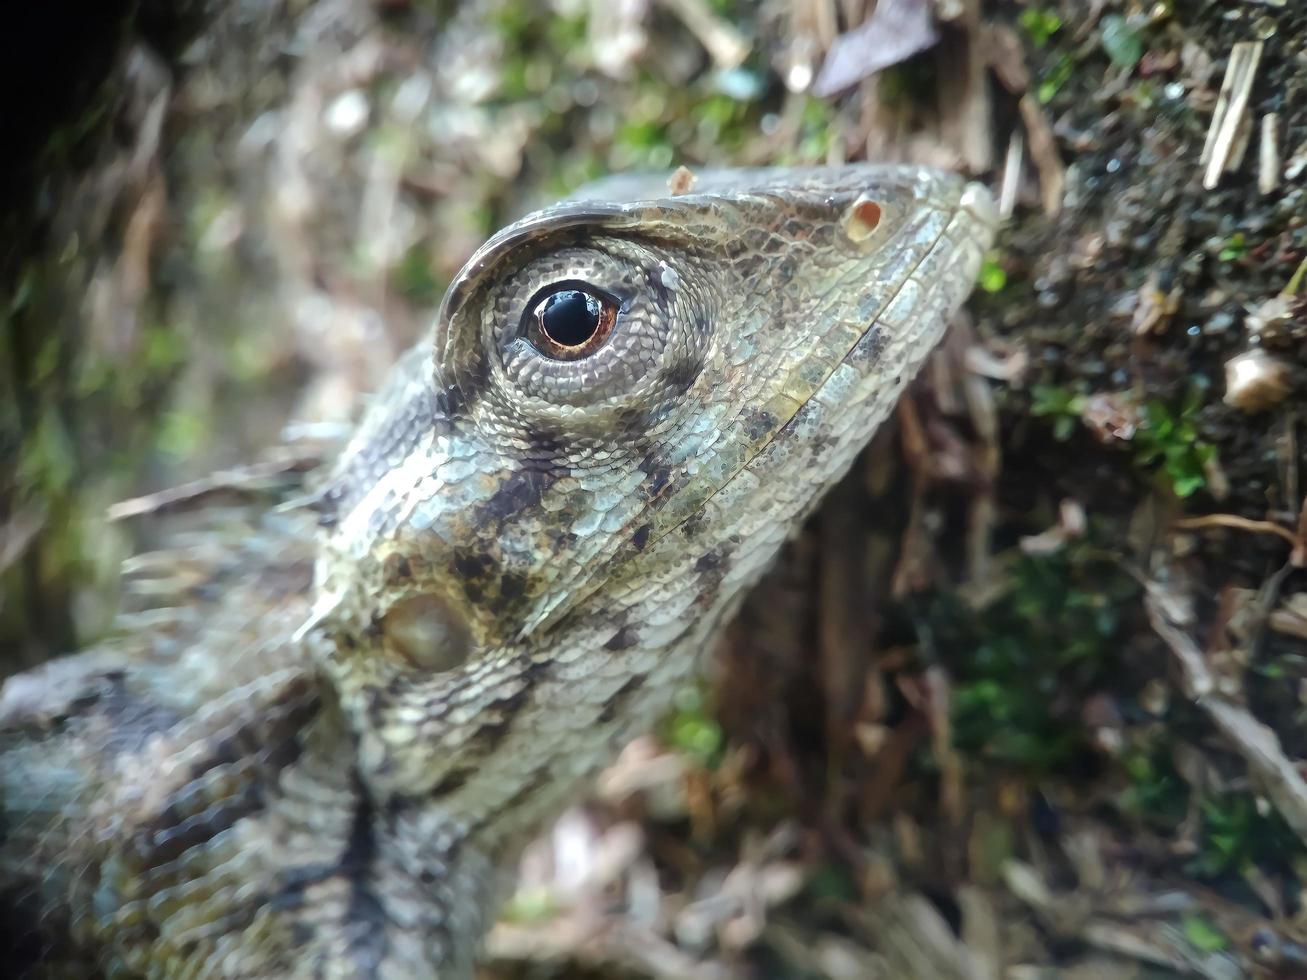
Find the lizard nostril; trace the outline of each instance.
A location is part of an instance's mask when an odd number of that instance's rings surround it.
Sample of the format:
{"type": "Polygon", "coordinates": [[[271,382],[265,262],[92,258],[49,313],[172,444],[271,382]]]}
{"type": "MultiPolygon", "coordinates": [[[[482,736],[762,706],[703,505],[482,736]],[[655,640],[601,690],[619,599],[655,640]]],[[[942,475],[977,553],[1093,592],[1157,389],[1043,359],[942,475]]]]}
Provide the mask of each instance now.
{"type": "Polygon", "coordinates": [[[852,242],[861,243],[870,237],[880,224],[883,212],[879,203],[867,197],[860,197],[845,214],[842,222],[845,233],[852,242]]]}

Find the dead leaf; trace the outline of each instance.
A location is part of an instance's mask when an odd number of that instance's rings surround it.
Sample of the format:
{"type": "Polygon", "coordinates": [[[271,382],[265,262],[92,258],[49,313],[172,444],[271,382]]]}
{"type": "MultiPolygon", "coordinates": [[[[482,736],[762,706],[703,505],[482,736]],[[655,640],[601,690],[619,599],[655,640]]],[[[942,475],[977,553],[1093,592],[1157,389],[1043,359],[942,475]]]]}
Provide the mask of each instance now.
{"type": "Polygon", "coordinates": [[[879,71],[903,61],[915,54],[933,47],[939,39],[928,0],[881,0],[870,18],[860,26],[837,37],[830,48],[813,86],[813,93],[819,96],[830,96],[849,87],[879,71]]]}

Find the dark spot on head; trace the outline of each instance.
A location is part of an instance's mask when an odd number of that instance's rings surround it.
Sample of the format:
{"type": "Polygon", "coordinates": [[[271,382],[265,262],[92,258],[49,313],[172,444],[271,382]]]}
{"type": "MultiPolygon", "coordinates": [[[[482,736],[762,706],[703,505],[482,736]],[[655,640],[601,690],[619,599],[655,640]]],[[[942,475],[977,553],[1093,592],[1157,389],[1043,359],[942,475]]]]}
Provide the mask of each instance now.
{"type": "Polygon", "coordinates": [[[473,738],[479,751],[488,754],[494,751],[511,730],[513,722],[518,712],[527,701],[530,690],[529,686],[496,701],[481,713],[481,722],[473,738]]]}
{"type": "Polygon", "coordinates": [[[546,490],[557,480],[560,475],[552,464],[546,465],[528,460],[519,467],[510,472],[491,497],[479,509],[480,516],[488,522],[494,522],[500,526],[519,515],[523,511],[537,508],[546,490]]]}
{"type": "Polygon", "coordinates": [[[261,780],[254,779],[244,785],[235,793],[196,812],[185,815],[170,801],[180,798],[178,794],[174,795],[152,823],[144,827],[135,842],[137,853],[141,855],[149,867],[156,867],[176,860],[192,848],[205,844],[243,818],[261,810],[264,804],[264,788],[261,780]]]}
{"type": "Polygon", "coordinates": [[[651,532],[651,526],[648,524],[644,524],[637,529],[632,537],[632,544],[637,550],[642,551],[647,545],[651,532]]]}
{"type": "Polygon", "coordinates": [[[615,431],[624,434],[635,434],[642,435],[648,432],[652,426],[653,418],[648,410],[636,408],[624,408],[614,413],[613,418],[615,431]]]}
{"type": "Polygon", "coordinates": [[[664,276],[661,269],[651,269],[646,277],[647,290],[653,295],[658,306],[669,313],[673,310],[675,305],[672,298],[670,290],[664,282],[664,276]]]}
{"type": "Polygon", "coordinates": [[[767,435],[776,427],[777,419],[769,412],[760,410],[748,412],[744,419],[744,425],[746,433],[750,439],[759,439],[767,435]]]}
{"type": "Polygon", "coordinates": [[[432,788],[429,795],[431,799],[438,799],[461,788],[477,770],[477,766],[466,765],[457,766],[444,775],[432,788]]]}
{"type": "Polygon", "coordinates": [[[397,821],[405,817],[415,810],[420,809],[420,804],[413,798],[400,793],[395,793],[388,797],[384,804],[384,815],[387,826],[394,826],[397,821]]]}
{"type": "Polygon", "coordinates": [[[370,726],[374,729],[382,728],[385,723],[388,701],[383,691],[374,685],[368,684],[360,688],[359,693],[365,703],[364,710],[370,726]]]}
{"type": "Polygon", "coordinates": [[[526,576],[518,572],[507,571],[502,574],[500,581],[499,593],[502,599],[509,600],[520,598],[526,591],[527,580],[526,576]]]}
{"type": "Polygon", "coordinates": [[[391,584],[406,581],[412,578],[412,567],[407,557],[397,553],[391,553],[385,560],[383,568],[383,575],[387,583],[391,584]]]}
{"type": "Polygon", "coordinates": [[[453,563],[455,571],[466,595],[473,602],[479,604],[497,599],[501,594],[503,587],[503,578],[511,573],[501,573],[499,564],[493,556],[476,552],[460,550],[455,552],[453,563]]]}
{"type": "Polygon", "coordinates": [[[703,533],[706,527],[706,515],[704,510],[700,509],[689,516],[680,526],[680,533],[688,540],[693,540],[703,533]]]}
{"type": "Polygon", "coordinates": [[[671,468],[655,455],[651,453],[644,456],[638,467],[649,477],[645,483],[645,491],[648,498],[654,500],[660,497],[669,485],[671,477],[671,468]]]}
{"type": "Polygon", "coordinates": [[[565,464],[568,454],[568,445],[564,435],[556,432],[532,429],[526,433],[526,445],[522,459],[528,467],[556,476],[561,476],[566,468],[565,464]]]}
{"type": "Polygon", "coordinates": [[[548,675],[550,671],[550,662],[546,660],[538,660],[532,659],[525,662],[522,666],[519,676],[526,682],[528,686],[532,686],[548,675]]]}
{"type": "Polygon", "coordinates": [[[612,651],[624,650],[634,646],[638,638],[636,630],[629,626],[622,626],[604,645],[604,649],[612,651]]]}
{"type": "Polygon", "coordinates": [[[455,570],[463,580],[472,580],[484,578],[493,566],[493,562],[488,556],[473,552],[461,550],[455,552],[453,563],[455,570]]]}
{"type": "Polygon", "coordinates": [[[349,891],[344,913],[343,932],[347,939],[347,952],[359,977],[375,976],[387,952],[387,915],[375,893],[371,879],[378,852],[376,829],[376,813],[356,774],[356,803],[349,837],[339,859],[339,872],[349,881],[349,891]]]}
{"type": "Polygon", "coordinates": [[[693,384],[699,375],[702,365],[700,360],[696,357],[687,355],[677,360],[668,367],[665,378],[669,388],[678,396],[683,395],[693,384]]]}
{"type": "Polygon", "coordinates": [[[715,571],[720,568],[722,559],[721,554],[715,551],[707,551],[696,560],[694,567],[696,571],[701,572],[715,571]]]}
{"type": "Polygon", "coordinates": [[[334,482],[321,489],[307,504],[308,508],[317,515],[317,523],[320,528],[329,529],[335,526],[339,520],[339,509],[344,492],[339,482],[334,482]]]}
{"type": "MultiPolygon", "coordinates": [[[[269,893],[267,904],[274,909],[290,911],[303,907],[307,901],[306,892],[309,888],[333,877],[337,871],[337,867],[334,863],[318,862],[313,864],[291,867],[277,874],[278,887],[269,893]]],[[[304,923],[305,927],[310,929],[308,938],[311,939],[313,934],[308,924],[304,923]]]]}
{"type": "MultiPolygon", "coordinates": [[[[877,324],[873,323],[844,358],[844,362],[853,366],[859,366],[877,363],[883,356],[887,343],[886,333],[877,324]]],[[[902,380],[901,375],[895,377],[895,384],[902,380]]]]}
{"type": "Polygon", "coordinates": [[[465,413],[468,406],[468,401],[461,386],[455,383],[446,386],[436,391],[433,396],[434,403],[437,413],[448,421],[461,416],[465,413]]]}

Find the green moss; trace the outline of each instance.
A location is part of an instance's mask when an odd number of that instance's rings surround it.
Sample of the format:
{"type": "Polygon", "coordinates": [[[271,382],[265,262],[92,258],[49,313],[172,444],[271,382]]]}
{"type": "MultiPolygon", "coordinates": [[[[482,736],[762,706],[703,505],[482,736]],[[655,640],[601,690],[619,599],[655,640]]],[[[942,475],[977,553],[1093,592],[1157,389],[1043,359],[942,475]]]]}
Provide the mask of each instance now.
{"type": "Polygon", "coordinates": [[[59,494],[69,486],[76,471],[76,457],[71,437],[59,412],[54,406],[46,406],[33,430],[26,436],[18,469],[18,488],[23,495],[38,499],[59,494]]]}
{"type": "Polygon", "coordinates": [[[1227,948],[1230,944],[1229,938],[1207,918],[1197,913],[1186,917],[1183,921],[1182,927],[1185,937],[1190,944],[1203,953],[1215,953],[1227,948]]]}
{"type": "Polygon", "coordinates": [[[1158,105],[1160,93],[1158,86],[1150,80],[1145,79],[1134,84],[1130,89],[1130,101],[1136,107],[1142,110],[1151,111],[1158,105]]]}
{"type": "Polygon", "coordinates": [[[1218,258],[1224,262],[1231,262],[1243,257],[1246,253],[1248,248],[1245,236],[1242,232],[1236,232],[1226,240],[1218,254],[1218,258]]]}
{"type": "Polygon", "coordinates": [[[1120,799],[1119,804],[1123,812],[1157,829],[1170,829],[1184,819],[1188,804],[1188,786],[1174,769],[1168,747],[1158,738],[1146,744],[1134,745],[1120,760],[1130,784],[1120,799]]]}
{"type": "Polygon", "coordinates": [[[396,291],[415,307],[433,307],[439,302],[445,285],[435,276],[435,266],[426,243],[415,243],[405,253],[393,271],[393,284],[396,291]]]}
{"type": "Polygon", "coordinates": [[[185,341],[176,330],[162,324],[153,324],[144,330],[143,358],[146,373],[156,377],[177,367],[183,363],[188,353],[188,347],[185,341]]]}
{"type": "Polygon", "coordinates": [[[1052,36],[1062,28],[1062,21],[1059,15],[1054,11],[1041,8],[1029,8],[1018,14],[1018,22],[1030,39],[1034,47],[1039,48],[1046,46],[1052,36]]]}
{"type": "Polygon", "coordinates": [[[824,160],[828,154],[830,141],[834,126],[835,107],[828,102],[807,96],[802,111],[798,154],[802,160],[809,162],[824,160]]]}
{"type": "Polygon", "coordinates": [[[1054,437],[1059,441],[1065,441],[1069,439],[1080,423],[1087,403],[1086,395],[1062,386],[1038,384],[1032,386],[1031,413],[1036,416],[1051,419],[1054,437]]]}
{"type": "Polygon", "coordinates": [[[1202,821],[1199,852],[1191,864],[1190,873],[1211,877],[1242,870],[1256,864],[1284,868],[1289,866],[1291,856],[1303,856],[1304,846],[1276,811],[1267,805],[1262,805],[1248,792],[1218,794],[1205,800],[1201,807],[1202,821]]]}
{"type": "Polygon", "coordinates": [[[1202,406],[1203,387],[1193,384],[1179,406],[1172,406],[1160,400],[1149,401],[1143,408],[1143,424],[1135,435],[1134,443],[1138,447],[1136,459],[1142,465],[1155,466],[1168,482],[1176,495],[1182,498],[1191,496],[1206,485],[1208,468],[1216,461],[1216,447],[1200,438],[1196,426],[1196,418],[1202,406]]]}
{"type": "Polygon", "coordinates": [[[32,366],[31,383],[34,387],[48,383],[56,373],[62,360],[62,345],[60,337],[53,335],[45,337],[33,360],[32,366]]]}
{"type": "Polygon", "coordinates": [[[524,924],[537,923],[549,920],[558,914],[559,908],[552,895],[547,889],[540,888],[519,889],[501,909],[500,914],[503,921],[524,924]]]}
{"type": "Polygon", "coordinates": [[[561,16],[545,5],[516,2],[502,3],[491,17],[504,50],[499,64],[500,78],[498,97],[507,102],[529,101],[543,95],[558,77],[568,73],[582,57],[586,49],[587,21],[585,15],[561,16]]]}
{"type": "Polygon", "coordinates": [[[1000,292],[1007,286],[1007,274],[1005,269],[993,256],[985,258],[978,275],[978,284],[985,293],[995,294],[1000,292]]]}
{"type": "MultiPolygon", "coordinates": [[[[11,316],[22,312],[27,306],[36,290],[37,274],[34,263],[28,265],[22,270],[9,303],[9,311],[11,316]]],[[[10,330],[7,323],[6,331],[10,330]]]]}
{"type": "Polygon", "coordinates": [[[750,115],[750,108],[748,103],[724,94],[711,94],[692,108],[691,115],[696,124],[696,136],[702,141],[719,144],[725,149],[737,148],[744,141],[747,131],[742,124],[750,115]]]}
{"type": "MultiPolygon", "coordinates": [[[[1198,852],[1189,863],[1187,872],[1208,879],[1242,875],[1252,865],[1287,870],[1293,861],[1307,855],[1307,851],[1276,811],[1246,791],[1216,793],[1198,802],[1201,821],[1197,835],[1198,852]]],[[[1130,784],[1119,800],[1120,811],[1162,834],[1171,834],[1190,817],[1195,792],[1177,772],[1172,761],[1173,750],[1170,744],[1178,720],[1171,718],[1165,728],[1158,728],[1147,744],[1136,745],[1122,757],[1122,767],[1130,784]]]]}
{"type": "Polygon", "coordinates": [[[664,737],[667,743],[694,759],[703,768],[714,768],[720,761],[724,740],[720,726],[712,716],[709,702],[702,688],[695,686],[685,686],[677,692],[674,699],[674,711],[665,724],[664,737]]]}
{"type": "Polygon", "coordinates": [[[1124,16],[1117,14],[1109,14],[1103,18],[1100,27],[1100,42],[1104,52],[1115,66],[1122,69],[1133,69],[1142,58],[1144,51],[1144,43],[1138,32],[1131,27],[1124,16]]]}
{"type": "Polygon", "coordinates": [[[934,62],[930,57],[918,55],[884,69],[879,73],[878,96],[881,102],[887,106],[918,107],[927,109],[936,103],[938,96],[938,78],[934,62]]]}
{"type": "Polygon", "coordinates": [[[171,411],[164,416],[157,436],[157,447],[160,452],[180,458],[187,458],[195,453],[207,432],[207,427],[204,420],[197,412],[171,411]]]}
{"type": "Polygon", "coordinates": [[[972,610],[950,595],[940,598],[922,619],[921,631],[948,663],[955,680],[953,711],[956,741],[962,751],[1036,772],[1049,772],[1066,763],[1083,745],[1086,737],[1075,707],[1120,664],[1120,613],[1138,590],[1135,583],[1084,541],[1052,555],[1018,555],[1008,572],[1006,593],[979,612],[972,610]]]}
{"type": "Polygon", "coordinates": [[[814,868],[805,882],[805,891],[808,897],[816,902],[845,903],[859,900],[859,890],[848,869],[830,864],[823,864],[814,868]]]}
{"type": "Polygon", "coordinates": [[[1045,71],[1041,72],[1036,91],[1037,97],[1041,104],[1049,104],[1074,73],[1075,65],[1070,55],[1061,54],[1045,71]]]}
{"type": "Polygon", "coordinates": [[[674,152],[668,138],[666,124],[659,118],[630,119],[618,129],[614,146],[632,166],[643,166],[657,169],[668,167],[674,159],[674,152]]]}

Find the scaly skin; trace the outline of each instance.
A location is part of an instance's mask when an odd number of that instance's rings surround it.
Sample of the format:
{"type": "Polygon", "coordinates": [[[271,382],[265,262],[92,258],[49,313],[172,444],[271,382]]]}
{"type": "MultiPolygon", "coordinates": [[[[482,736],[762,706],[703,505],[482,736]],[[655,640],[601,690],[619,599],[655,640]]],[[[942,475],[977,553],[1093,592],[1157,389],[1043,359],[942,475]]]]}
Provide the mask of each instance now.
{"type": "Polygon", "coordinates": [[[827,170],[726,171],[702,176],[691,192],[672,197],[664,181],[618,179],[503,230],[473,257],[446,295],[431,343],[403,358],[308,511],[209,514],[213,528],[135,562],[136,587],[157,607],[127,620],[116,641],[7,682],[0,704],[4,833],[0,869],[10,899],[37,931],[46,972],[97,964],[116,977],[467,976],[496,892],[495,871],[632,736],[649,727],[782,544],[882,422],[968,292],[994,223],[986,193],[956,178],[916,168],[861,166],[827,170]],[[532,312],[541,290],[562,281],[592,292],[612,327],[591,353],[558,361],[532,312]]]}

